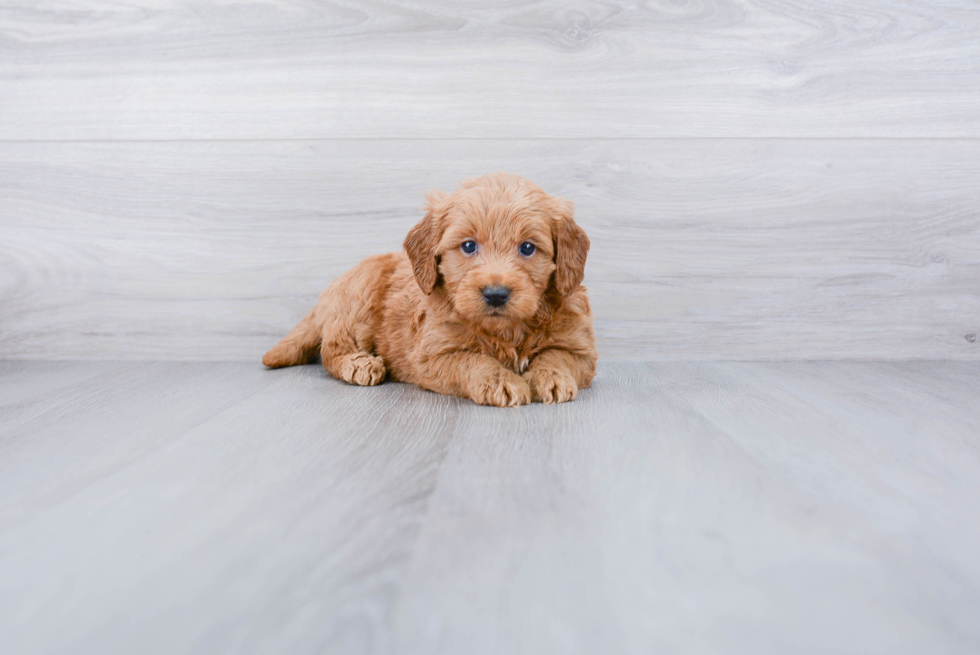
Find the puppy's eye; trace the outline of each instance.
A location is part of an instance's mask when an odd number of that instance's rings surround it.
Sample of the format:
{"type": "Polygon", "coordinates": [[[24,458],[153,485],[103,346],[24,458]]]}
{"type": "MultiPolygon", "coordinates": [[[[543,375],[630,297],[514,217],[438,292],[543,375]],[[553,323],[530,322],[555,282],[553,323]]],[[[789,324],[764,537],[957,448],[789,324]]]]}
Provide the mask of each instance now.
{"type": "Polygon", "coordinates": [[[468,241],[463,242],[461,246],[462,251],[467,254],[473,254],[477,249],[477,245],[475,241],[471,240],[466,240],[468,241]]]}
{"type": "Polygon", "coordinates": [[[530,256],[534,254],[536,248],[533,243],[527,242],[521,243],[520,250],[521,255],[526,256],[530,256]]]}

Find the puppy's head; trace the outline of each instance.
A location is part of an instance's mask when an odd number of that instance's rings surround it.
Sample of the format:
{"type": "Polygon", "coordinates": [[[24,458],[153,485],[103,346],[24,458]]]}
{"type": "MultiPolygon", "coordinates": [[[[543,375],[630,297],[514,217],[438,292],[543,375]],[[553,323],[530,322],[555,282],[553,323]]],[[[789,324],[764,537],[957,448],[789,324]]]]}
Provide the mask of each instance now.
{"type": "Polygon", "coordinates": [[[529,181],[514,175],[498,173],[465,181],[451,196],[437,191],[428,195],[427,215],[409,232],[404,244],[420,287],[428,295],[441,285],[458,313],[469,319],[491,328],[528,319],[537,312],[546,293],[552,286],[562,297],[571,294],[582,282],[589,243],[588,237],[573,220],[571,202],[550,196],[529,181]]]}

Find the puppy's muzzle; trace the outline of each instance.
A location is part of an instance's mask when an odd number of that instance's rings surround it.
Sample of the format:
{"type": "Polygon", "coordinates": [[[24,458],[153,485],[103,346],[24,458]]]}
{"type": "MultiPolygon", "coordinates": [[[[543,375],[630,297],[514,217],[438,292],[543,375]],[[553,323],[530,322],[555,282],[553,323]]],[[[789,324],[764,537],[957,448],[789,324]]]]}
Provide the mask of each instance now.
{"type": "Polygon", "coordinates": [[[508,302],[510,295],[510,291],[508,288],[499,286],[488,286],[483,288],[482,293],[485,302],[492,307],[501,307],[508,302]]]}

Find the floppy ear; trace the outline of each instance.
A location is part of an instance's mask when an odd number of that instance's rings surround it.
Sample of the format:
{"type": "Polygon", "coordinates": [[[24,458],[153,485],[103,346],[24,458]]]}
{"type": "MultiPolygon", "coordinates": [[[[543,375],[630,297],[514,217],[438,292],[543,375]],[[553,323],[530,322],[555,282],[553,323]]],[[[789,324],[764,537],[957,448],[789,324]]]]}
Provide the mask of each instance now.
{"type": "Polygon", "coordinates": [[[554,198],[554,237],[556,269],[554,275],[554,283],[561,296],[567,296],[574,292],[583,281],[585,265],[590,244],[588,236],[573,220],[572,202],[561,198],[554,198]]]}
{"type": "Polygon", "coordinates": [[[445,215],[448,209],[448,196],[440,191],[435,191],[427,195],[428,201],[426,206],[428,210],[424,218],[410,230],[403,244],[413,267],[414,273],[419,286],[426,295],[431,294],[435,287],[438,277],[436,249],[438,243],[441,238],[444,224],[445,215]]]}

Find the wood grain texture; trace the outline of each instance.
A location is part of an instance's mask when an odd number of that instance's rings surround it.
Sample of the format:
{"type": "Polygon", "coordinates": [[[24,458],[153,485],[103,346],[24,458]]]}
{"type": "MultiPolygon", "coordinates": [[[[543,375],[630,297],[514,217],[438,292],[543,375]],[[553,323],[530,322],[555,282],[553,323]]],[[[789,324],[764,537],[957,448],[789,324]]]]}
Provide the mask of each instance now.
{"type": "Polygon", "coordinates": [[[387,141],[7,144],[0,150],[0,228],[0,355],[8,358],[85,359],[257,360],[309,310],[322,288],[366,255],[399,249],[405,233],[419,218],[424,192],[436,187],[451,190],[459,179],[501,168],[528,176],[549,192],[570,198],[593,243],[586,278],[596,314],[600,356],[615,359],[979,359],[980,348],[980,141],[750,140],[387,141]]]}
{"type": "Polygon", "coordinates": [[[743,136],[816,137],[980,137],[980,12],[974,0],[755,1],[721,0],[447,2],[442,0],[383,2],[364,0],[345,2],[197,0],[193,2],[80,0],[55,3],[6,2],[0,13],[0,139],[244,139],[352,137],[720,137],[743,136]]]}
{"type": "Polygon", "coordinates": [[[136,366],[116,364],[114,376],[104,372],[55,394],[45,391],[62,377],[62,368],[77,378],[92,365],[44,366],[0,378],[0,391],[14,386],[33,390],[0,409],[0,481],[0,632],[5,648],[22,654],[67,649],[73,652],[263,652],[318,653],[329,644],[380,634],[386,608],[394,598],[399,571],[406,567],[456,414],[456,400],[393,384],[381,396],[359,394],[324,377],[318,366],[275,377],[259,366],[144,363],[136,366]],[[46,622],[58,635],[40,629],[46,622]]]}
{"type": "Polygon", "coordinates": [[[271,372],[253,364],[8,362],[0,364],[0,634],[5,651],[19,653],[564,653],[973,653],[980,636],[975,618],[980,608],[980,377],[977,363],[602,363],[594,386],[569,405],[494,409],[396,384],[357,389],[328,378],[317,365],[271,372]]]}

